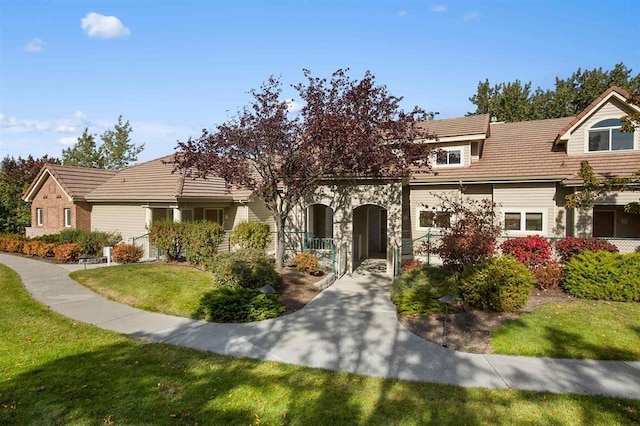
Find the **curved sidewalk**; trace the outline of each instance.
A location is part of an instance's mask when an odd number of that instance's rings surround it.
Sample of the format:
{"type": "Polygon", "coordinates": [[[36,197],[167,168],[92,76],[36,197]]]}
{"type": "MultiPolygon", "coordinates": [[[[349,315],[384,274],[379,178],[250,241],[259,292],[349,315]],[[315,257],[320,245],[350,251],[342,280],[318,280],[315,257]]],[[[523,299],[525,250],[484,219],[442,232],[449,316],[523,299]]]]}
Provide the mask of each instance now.
{"type": "Polygon", "coordinates": [[[15,270],[32,296],[54,311],[78,321],[94,324],[102,328],[154,342],[162,342],[230,356],[242,356],[374,376],[453,385],[603,395],[640,399],[640,362],[599,361],[539,358],[465,353],[450,350],[417,337],[402,326],[397,320],[394,307],[388,299],[390,279],[381,275],[369,274],[343,278],[318,296],[302,310],[280,318],[247,324],[217,324],[147,312],[106,300],[67,277],[71,268],[0,253],[0,262],[15,270]]]}

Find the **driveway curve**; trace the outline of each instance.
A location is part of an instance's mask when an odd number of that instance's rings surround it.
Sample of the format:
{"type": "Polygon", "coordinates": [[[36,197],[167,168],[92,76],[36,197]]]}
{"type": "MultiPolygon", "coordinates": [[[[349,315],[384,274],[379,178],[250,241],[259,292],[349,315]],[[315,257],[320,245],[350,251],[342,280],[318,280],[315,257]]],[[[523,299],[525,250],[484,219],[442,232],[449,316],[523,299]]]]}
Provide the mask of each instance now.
{"type": "Polygon", "coordinates": [[[398,323],[395,309],[388,297],[391,281],[387,276],[373,272],[343,277],[317,297],[302,310],[279,318],[248,324],[218,324],[147,312],[107,300],[69,278],[69,270],[73,268],[0,253],[0,262],[16,271],[28,292],[52,310],[70,318],[151,342],[162,342],[235,357],[248,357],[373,376],[472,387],[482,387],[602,395],[640,399],[640,362],[602,361],[538,358],[457,352],[419,338],[398,323]]]}

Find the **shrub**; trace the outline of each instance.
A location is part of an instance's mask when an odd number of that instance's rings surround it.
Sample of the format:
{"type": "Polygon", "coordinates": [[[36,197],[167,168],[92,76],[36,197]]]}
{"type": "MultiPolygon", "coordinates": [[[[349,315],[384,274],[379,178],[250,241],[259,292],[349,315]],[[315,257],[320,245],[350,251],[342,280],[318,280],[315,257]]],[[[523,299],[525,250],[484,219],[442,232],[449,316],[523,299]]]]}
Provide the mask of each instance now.
{"type": "Polygon", "coordinates": [[[163,252],[167,260],[177,260],[181,258],[184,244],[185,244],[184,233],[184,227],[182,224],[164,220],[165,221],[156,221],[152,223],[149,229],[149,241],[155,246],[163,252]]]}
{"type": "Polygon", "coordinates": [[[425,247],[428,251],[437,254],[442,258],[444,266],[455,271],[461,271],[468,265],[472,265],[481,262],[494,254],[497,235],[501,234],[501,228],[496,216],[495,203],[487,199],[481,200],[466,199],[460,200],[456,197],[444,197],[439,197],[441,201],[440,211],[447,212],[455,219],[449,228],[444,228],[444,234],[439,245],[435,247],[425,247]]]}
{"type": "Polygon", "coordinates": [[[586,251],[596,252],[601,251],[605,251],[613,253],[617,253],[619,248],[605,240],[597,238],[584,238],[568,237],[557,241],[556,246],[557,251],[562,263],[567,263],[576,255],[586,251]]]}
{"type": "Polygon", "coordinates": [[[63,243],[55,247],[53,251],[55,259],[60,261],[67,262],[77,261],[79,257],[83,252],[82,248],[76,243],[63,243]]]}
{"type": "Polygon", "coordinates": [[[462,273],[461,288],[463,295],[463,300],[470,306],[485,310],[500,312],[505,312],[515,311],[525,306],[534,283],[534,277],[528,268],[510,256],[489,259],[481,264],[469,267],[462,273]]]}
{"type": "Polygon", "coordinates": [[[279,316],[284,312],[284,308],[278,300],[277,295],[271,294],[262,294],[258,289],[252,289],[233,287],[221,287],[208,292],[202,296],[198,309],[195,314],[196,318],[214,322],[243,322],[258,321],[279,316]]]}
{"type": "Polygon", "coordinates": [[[556,261],[550,261],[531,270],[535,279],[535,286],[540,289],[545,290],[558,287],[563,273],[562,267],[556,261]]]}
{"type": "Polygon", "coordinates": [[[45,243],[38,241],[25,241],[23,244],[22,249],[22,253],[27,256],[37,256],[40,246],[45,243]]]}
{"type": "Polygon", "coordinates": [[[416,268],[406,272],[394,279],[391,291],[391,300],[397,307],[399,313],[410,315],[418,315],[425,316],[432,313],[444,311],[444,305],[438,301],[439,298],[448,294],[457,297],[459,292],[458,291],[456,280],[456,274],[449,270],[443,268],[433,267],[426,267],[424,268],[416,268]]]}
{"type": "Polygon", "coordinates": [[[22,253],[22,252],[24,241],[21,240],[16,238],[10,238],[6,239],[4,244],[6,252],[13,253],[22,253]]]}
{"type": "Polygon", "coordinates": [[[48,242],[69,243],[76,243],[82,248],[82,252],[93,256],[102,254],[102,248],[109,246],[113,247],[119,243],[122,239],[120,234],[116,233],[96,231],[90,231],[75,229],[67,229],[69,230],[64,230],[57,235],[57,241],[50,241],[54,238],[47,239],[48,242]]]}
{"type": "Polygon", "coordinates": [[[186,222],[179,225],[183,228],[183,237],[186,260],[194,264],[204,264],[205,260],[211,258],[217,254],[217,250],[225,235],[224,229],[220,224],[209,221],[198,221],[194,222],[186,222]]]}
{"type": "Polygon", "coordinates": [[[143,254],[143,250],[140,246],[133,244],[119,244],[113,248],[112,253],[112,260],[116,262],[123,263],[136,263],[142,258],[143,254]]]}
{"type": "Polygon", "coordinates": [[[310,252],[300,252],[294,256],[291,260],[296,266],[296,270],[304,272],[309,273],[320,269],[319,261],[316,255],[310,252]]]}
{"type": "Polygon", "coordinates": [[[587,299],[617,301],[640,301],[640,253],[620,254],[606,251],[594,252],[586,251],[575,256],[566,264],[561,284],[566,291],[573,296],[587,299]]]}
{"type": "Polygon", "coordinates": [[[278,282],[278,275],[275,271],[273,261],[267,257],[264,253],[258,250],[250,250],[246,249],[231,253],[221,253],[206,261],[205,268],[213,273],[213,281],[216,286],[226,286],[258,289],[266,285],[276,286],[278,282]]]}
{"type": "Polygon", "coordinates": [[[42,258],[50,257],[54,256],[54,250],[56,246],[56,244],[52,243],[41,242],[43,243],[39,245],[36,255],[42,258]]]}
{"type": "Polygon", "coordinates": [[[533,269],[545,264],[551,260],[552,248],[550,241],[543,237],[538,235],[532,235],[530,236],[510,239],[503,242],[500,246],[503,254],[512,256],[529,268],[533,269]]]}
{"type": "Polygon", "coordinates": [[[422,268],[424,265],[424,263],[416,259],[409,259],[407,260],[403,260],[401,263],[401,270],[403,273],[408,272],[412,270],[422,268]]]}
{"type": "Polygon", "coordinates": [[[248,249],[256,249],[265,250],[271,239],[271,232],[269,227],[267,224],[259,222],[242,222],[237,224],[233,230],[230,237],[231,243],[240,245],[241,248],[248,249]]]}

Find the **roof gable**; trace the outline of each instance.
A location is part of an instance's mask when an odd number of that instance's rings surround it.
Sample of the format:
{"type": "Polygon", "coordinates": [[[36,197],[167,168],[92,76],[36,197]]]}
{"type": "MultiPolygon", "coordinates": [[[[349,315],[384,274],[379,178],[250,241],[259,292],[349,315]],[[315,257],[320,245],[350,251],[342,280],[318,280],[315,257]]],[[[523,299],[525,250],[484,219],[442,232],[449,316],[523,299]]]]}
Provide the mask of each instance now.
{"type": "Polygon", "coordinates": [[[23,200],[30,202],[39,191],[46,180],[50,176],[64,192],[71,201],[84,200],[87,194],[113,176],[117,172],[112,170],[98,169],[70,166],[64,166],[48,163],[44,165],[23,196],[23,200]]]}
{"type": "Polygon", "coordinates": [[[459,141],[475,139],[485,139],[489,131],[490,114],[481,114],[462,117],[425,121],[417,124],[419,128],[434,134],[437,138],[434,140],[443,142],[450,141],[459,141]]]}

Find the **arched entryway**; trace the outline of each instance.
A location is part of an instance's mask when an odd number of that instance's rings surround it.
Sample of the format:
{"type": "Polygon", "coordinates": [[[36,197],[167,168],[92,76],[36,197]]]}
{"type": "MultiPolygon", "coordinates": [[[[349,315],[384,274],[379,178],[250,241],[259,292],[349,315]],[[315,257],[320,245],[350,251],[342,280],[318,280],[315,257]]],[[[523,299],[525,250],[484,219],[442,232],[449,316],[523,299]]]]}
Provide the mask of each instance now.
{"type": "Polygon", "coordinates": [[[370,259],[387,259],[387,210],[377,205],[368,204],[357,207],[353,211],[353,249],[352,253],[354,270],[363,260],[370,259]]]}

